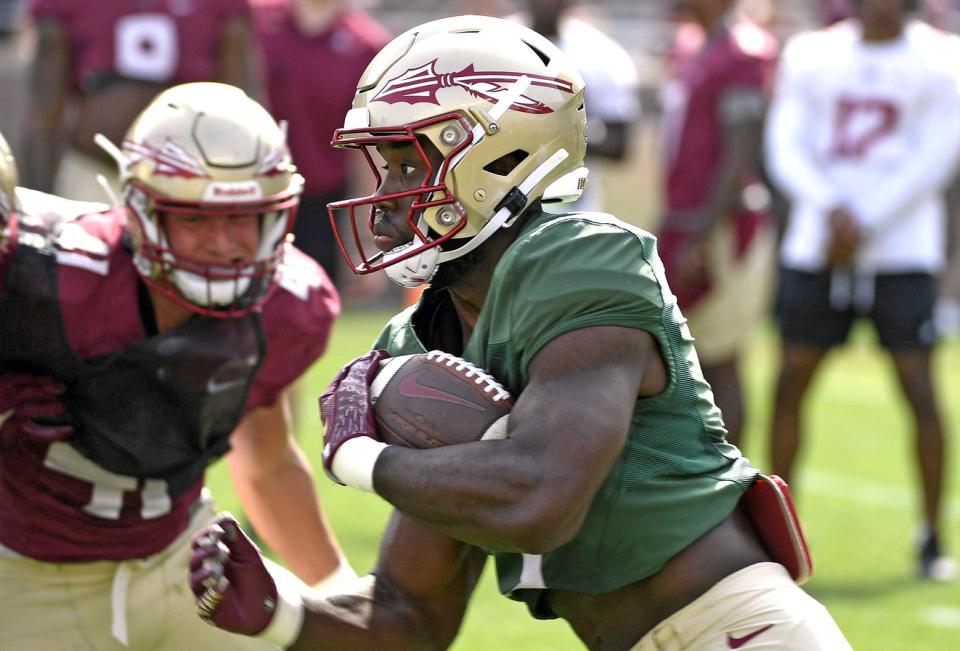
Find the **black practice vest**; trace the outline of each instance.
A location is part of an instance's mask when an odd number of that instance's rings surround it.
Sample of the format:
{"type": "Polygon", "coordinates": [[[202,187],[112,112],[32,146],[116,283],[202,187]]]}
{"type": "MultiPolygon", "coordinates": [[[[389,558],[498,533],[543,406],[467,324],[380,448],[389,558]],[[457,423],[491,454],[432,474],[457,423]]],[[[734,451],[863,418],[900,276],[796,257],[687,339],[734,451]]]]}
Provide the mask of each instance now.
{"type": "Polygon", "coordinates": [[[67,388],[62,397],[76,431],[67,441],[81,454],[106,470],[131,477],[166,480],[171,496],[175,498],[202,478],[206,466],[229,450],[229,436],[241,420],[246,398],[267,348],[258,312],[234,320],[195,316],[178,326],[106,355],[81,360],[70,347],[65,331],[58,297],[56,239],[63,222],[55,217],[22,215],[19,222],[18,244],[7,272],[6,286],[0,301],[0,359],[5,369],[45,374],[59,379],[67,388]]]}

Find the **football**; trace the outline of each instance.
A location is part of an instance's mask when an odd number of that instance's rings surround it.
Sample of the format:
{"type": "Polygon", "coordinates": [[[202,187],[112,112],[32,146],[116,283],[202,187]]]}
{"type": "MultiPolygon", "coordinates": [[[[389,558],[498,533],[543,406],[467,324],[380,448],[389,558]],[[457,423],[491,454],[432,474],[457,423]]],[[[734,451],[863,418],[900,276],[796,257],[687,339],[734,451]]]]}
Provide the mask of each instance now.
{"type": "Polygon", "coordinates": [[[508,417],[512,402],[509,392],[487,372],[460,358],[440,351],[394,357],[382,361],[380,370],[371,385],[371,398],[377,432],[385,443],[418,448],[429,448],[475,441],[506,438],[508,417]]]}

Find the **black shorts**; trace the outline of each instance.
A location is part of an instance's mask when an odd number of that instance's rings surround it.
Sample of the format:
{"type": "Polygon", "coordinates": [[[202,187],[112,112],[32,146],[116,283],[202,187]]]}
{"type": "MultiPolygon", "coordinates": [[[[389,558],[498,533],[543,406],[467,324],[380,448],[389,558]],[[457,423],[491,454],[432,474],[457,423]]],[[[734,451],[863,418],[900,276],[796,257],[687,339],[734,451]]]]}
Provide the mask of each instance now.
{"type": "Polygon", "coordinates": [[[932,318],[937,292],[937,277],[927,273],[886,274],[853,278],[847,274],[824,272],[813,273],[781,268],[776,309],[776,316],[783,341],[826,349],[844,343],[856,318],[865,317],[872,322],[882,346],[890,351],[905,351],[931,348],[937,340],[932,318]]]}

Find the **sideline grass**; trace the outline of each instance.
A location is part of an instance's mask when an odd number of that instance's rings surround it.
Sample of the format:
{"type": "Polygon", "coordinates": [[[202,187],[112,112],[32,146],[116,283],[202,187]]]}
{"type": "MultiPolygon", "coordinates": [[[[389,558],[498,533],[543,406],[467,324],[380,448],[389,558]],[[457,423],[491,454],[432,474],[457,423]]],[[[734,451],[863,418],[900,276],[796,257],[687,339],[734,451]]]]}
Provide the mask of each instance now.
{"type": "MultiPolygon", "coordinates": [[[[795,491],[817,562],[817,574],[805,587],[829,608],[857,651],[951,651],[960,645],[960,587],[928,584],[914,579],[913,546],[919,503],[908,418],[896,390],[892,371],[886,359],[876,351],[869,332],[859,330],[849,346],[831,355],[811,392],[807,415],[809,435],[795,491]]],[[[537,651],[582,648],[564,623],[533,621],[522,606],[499,596],[494,583],[491,563],[473,600],[463,628],[453,648],[457,651],[487,651],[498,648],[537,651]]],[[[298,391],[298,437],[319,470],[321,439],[316,397],[341,364],[366,350],[389,315],[383,312],[346,312],[336,327],[328,354],[308,372],[298,391]]],[[[371,568],[389,507],[379,498],[331,484],[318,470],[318,485],[328,517],[357,571],[371,568]]],[[[746,365],[750,397],[745,453],[762,468],[767,467],[764,428],[769,416],[771,384],[776,368],[773,334],[767,328],[758,334],[746,365]]],[[[960,395],[960,342],[950,342],[937,353],[936,365],[949,434],[954,431],[960,412],[955,396],[960,395]]],[[[960,494],[954,482],[948,489],[946,534],[960,553],[960,494]]],[[[211,472],[210,483],[221,507],[239,511],[222,462],[211,472]]],[[[949,468],[959,467],[960,453],[951,445],[949,468]]]]}
{"type": "MultiPolygon", "coordinates": [[[[919,520],[920,501],[909,415],[897,388],[890,359],[878,352],[872,331],[860,327],[848,346],[831,354],[814,385],[805,411],[809,440],[805,446],[795,489],[819,570],[806,588],[829,608],[856,649],[890,651],[956,649],[960,643],[960,587],[921,582],[915,578],[914,541],[919,520]]],[[[762,468],[766,463],[766,449],[760,424],[767,422],[776,364],[771,333],[766,331],[753,348],[748,369],[751,385],[753,421],[745,449],[762,468]]],[[[960,393],[960,343],[951,340],[936,351],[935,366],[948,439],[953,439],[960,414],[956,398],[960,393]]],[[[949,476],[960,464],[957,447],[948,443],[948,485],[944,500],[945,534],[955,553],[960,551],[960,492],[949,476]]]]}

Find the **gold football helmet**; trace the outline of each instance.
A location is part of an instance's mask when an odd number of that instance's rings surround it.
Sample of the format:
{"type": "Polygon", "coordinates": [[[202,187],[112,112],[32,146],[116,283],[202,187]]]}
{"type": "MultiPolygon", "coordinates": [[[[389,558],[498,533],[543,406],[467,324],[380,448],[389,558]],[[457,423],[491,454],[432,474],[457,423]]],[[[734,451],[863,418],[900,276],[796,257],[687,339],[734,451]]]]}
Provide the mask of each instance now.
{"type": "Polygon", "coordinates": [[[5,252],[8,242],[15,235],[17,203],[15,191],[18,181],[17,169],[14,157],[1,132],[0,135],[0,256],[5,252]]]}
{"type": "Polygon", "coordinates": [[[431,172],[414,194],[407,218],[415,234],[413,241],[386,253],[367,256],[356,223],[365,217],[372,224],[374,203],[402,195],[373,195],[329,204],[328,211],[342,252],[355,273],[367,273],[382,269],[398,284],[411,287],[429,281],[439,264],[461,256],[476,248],[499,228],[509,225],[531,201],[571,201],[577,199],[585,186],[586,119],[583,102],[584,83],[579,73],[556,46],[534,31],[510,21],[482,16],[461,16],[429,22],[399,35],[372,60],[359,82],[352,108],[332,139],[334,147],[362,149],[379,185],[381,177],[371,149],[386,142],[413,142],[431,172]],[[341,211],[347,211],[358,260],[348,253],[335,216],[341,211]],[[441,166],[431,166],[417,138],[426,138],[444,156],[441,166]],[[510,170],[494,163],[507,157],[518,163],[510,170]]]}
{"type": "Polygon", "coordinates": [[[135,264],[146,283],[187,308],[207,316],[234,317],[249,313],[264,302],[275,284],[275,275],[285,240],[292,227],[303,183],[289,156],[285,131],[260,104],[235,87],[220,83],[202,82],[178,85],[159,94],[132,123],[119,150],[103,137],[97,141],[116,158],[135,249],[135,264]],[[164,215],[177,214],[237,216],[255,214],[260,218],[260,240],[255,258],[234,263],[213,263],[180,255],[170,247],[164,229],[164,215]]]}

